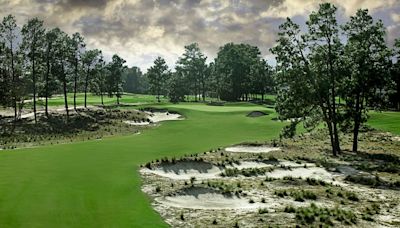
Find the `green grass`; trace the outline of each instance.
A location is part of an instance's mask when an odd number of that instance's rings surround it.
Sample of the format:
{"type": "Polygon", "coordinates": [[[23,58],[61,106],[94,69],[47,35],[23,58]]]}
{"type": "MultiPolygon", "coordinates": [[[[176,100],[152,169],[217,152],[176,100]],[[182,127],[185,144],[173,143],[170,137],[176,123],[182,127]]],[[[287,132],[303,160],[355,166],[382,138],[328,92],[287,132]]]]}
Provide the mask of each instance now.
{"type": "MultiPolygon", "coordinates": [[[[152,95],[140,94],[133,94],[125,93],[120,100],[121,103],[157,103],[157,101],[156,96],[152,95]]],[[[49,99],[49,105],[52,106],[63,106],[64,104],[64,98],[62,95],[58,95],[53,97],[49,99]]],[[[101,100],[100,96],[93,95],[88,93],[87,96],[87,104],[92,105],[99,105],[101,104],[101,100]]],[[[115,96],[113,97],[103,96],[104,104],[114,104],[117,102],[117,98],[115,96]]],[[[84,104],[84,93],[78,93],[77,96],[77,105],[81,105],[80,106],[84,104]]],[[[73,104],[73,94],[69,93],[67,97],[68,101],[68,103],[71,107],[73,104]]],[[[163,103],[167,102],[167,98],[161,98],[161,102],[163,103]]],[[[42,103],[40,100],[40,104],[44,104],[44,99],[42,103]]]]}
{"type": "MultiPolygon", "coordinates": [[[[281,128],[285,123],[270,120],[277,115],[270,109],[247,103],[228,103],[224,106],[210,106],[194,103],[171,104],[165,103],[157,106],[177,110],[187,118],[182,121],[164,122],[158,127],[143,131],[141,135],[131,135],[107,138],[103,140],[0,152],[0,227],[167,227],[159,215],[151,208],[150,201],[140,189],[141,181],[138,172],[139,165],[158,158],[177,156],[193,153],[199,153],[214,148],[245,141],[265,140],[278,137],[281,128]],[[251,110],[258,110],[272,113],[271,115],[255,118],[244,117],[251,110]]],[[[392,131],[399,134],[400,113],[372,113],[370,123],[374,127],[392,131]]],[[[136,102],[153,103],[156,98],[146,95],[124,96],[121,102],[136,102]]],[[[51,99],[51,105],[62,105],[62,98],[51,99]]],[[[89,96],[89,104],[99,102],[98,97],[89,96]]],[[[79,103],[83,100],[80,94],[79,103]]]]}
{"type": "MultiPolygon", "coordinates": [[[[120,100],[120,103],[150,103],[159,104],[157,100],[155,95],[141,94],[137,94],[125,93],[120,100]]],[[[49,99],[49,106],[64,106],[64,99],[63,95],[56,95],[49,99]]],[[[96,95],[89,93],[87,95],[87,105],[101,105],[101,97],[96,95]]],[[[117,100],[116,96],[111,97],[111,98],[105,95],[103,97],[104,104],[108,105],[112,104],[116,104],[117,100]]],[[[84,105],[84,93],[77,93],[77,105],[80,106],[84,105]]],[[[69,106],[73,106],[73,93],[69,93],[67,96],[69,106]]],[[[164,104],[168,102],[168,98],[162,97],[160,97],[161,102],[159,103],[164,104]]],[[[44,98],[40,98],[38,102],[39,105],[44,105],[44,98]]],[[[187,98],[191,101],[194,101],[194,96],[190,96],[187,98]]],[[[206,101],[216,100],[216,99],[206,97],[206,101]]],[[[29,102],[26,106],[27,107],[33,106],[29,102]]]]}
{"type": "Polygon", "coordinates": [[[270,139],[278,136],[282,123],[271,121],[271,116],[252,118],[245,117],[249,110],[268,110],[260,106],[244,105],[218,107],[190,103],[177,105],[168,104],[163,106],[179,111],[185,116],[187,120],[165,122],[159,127],[143,131],[141,135],[133,135],[108,138],[101,141],[94,141],[0,152],[0,227],[161,227],[166,226],[158,214],[152,210],[148,199],[140,190],[141,181],[137,170],[140,164],[166,156],[175,156],[206,151],[210,149],[244,141],[249,141],[270,139]]]}
{"type": "Polygon", "coordinates": [[[368,125],[369,125],[374,128],[400,135],[400,112],[371,112],[369,113],[370,117],[368,120],[368,125]]]}

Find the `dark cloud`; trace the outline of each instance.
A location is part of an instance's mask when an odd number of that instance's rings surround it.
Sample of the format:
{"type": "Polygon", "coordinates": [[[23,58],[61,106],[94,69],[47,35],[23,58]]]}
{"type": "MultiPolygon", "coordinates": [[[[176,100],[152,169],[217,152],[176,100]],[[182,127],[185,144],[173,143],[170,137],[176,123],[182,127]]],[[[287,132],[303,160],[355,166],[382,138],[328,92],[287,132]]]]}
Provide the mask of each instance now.
{"type": "MultiPolygon", "coordinates": [[[[279,24],[288,16],[303,25],[310,11],[315,10],[319,1],[309,0],[300,1],[278,0],[164,0],[28,0],[24,1],[14,0],[0,1],[0,16],[10,13],[16,14],[24,22],[28,17],[39,16],[50,26],[58,26],[69,33],[77,31],[83,34],[89,47],[103,49],[106,54],[117,52],[128,60],[128,64],[138,64],[142,67],[147,67],[153,60],[154,56],[160,55],[166,58],[168,63],[173,64],[183,50],[183,46],[193,42],[198,42],[203,51],[212,59],[220,46],[228,42],[245,42],[259,46],[264,55],[270,55],[268,49],[274,45],[279,24]]],[[[348,16],[358,7],[373,8],[376,19],[382,17],[388,29],[389,41],[400,34],[397,17],[390,17],[394,14],[399,14],[400,9],[396,0],[390,0],[379,2],[372,0],[357,0],[357,4],[350,4],[337,0],[332,0],[338,5],[340,22],[347,20],[348,16]]]]}
{"type": "Polygon", "coordinates": [[[103,8],[107,5],[108,2],[111,2],[108,0],[34,0],[38,3],[54,4],[70,10],[71,9],[86,7],[103,8]]]}

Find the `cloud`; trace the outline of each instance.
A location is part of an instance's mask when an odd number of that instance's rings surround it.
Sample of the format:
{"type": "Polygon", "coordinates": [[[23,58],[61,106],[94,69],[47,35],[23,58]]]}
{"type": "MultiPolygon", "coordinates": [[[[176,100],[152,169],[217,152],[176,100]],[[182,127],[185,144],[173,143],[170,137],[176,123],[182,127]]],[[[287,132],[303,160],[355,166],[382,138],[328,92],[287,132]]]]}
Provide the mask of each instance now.
{"type": "MultiPolygon", "coordinates": [[[[62,0],[0,0],[0,17],[12,13],[16,16],[20,24],[24,23],[30,18],[36,16],[45,21],[46,26],[51,27],[57,26],[70,34],[78,31],[84,35],[89,48],[99,48],[109,57],[116,53],[126,59],[129,65],[137,65],[144,69],[149,67],[157,56],[163,56],[172,67],[184,50],[184,45],[194,42],[198,42],[200,47],[211,61],[215,57],[219,47],[228,42],[244,42],[257,45],[268,60],[273,59],[268,49],[275,44],[278,27],[286,17],[293,17],[302,22],[307,19],[309,13],[318,9],[318,4],[324,1],[306,0],[228,0],[222,1],[214,0],[62,0]]],[[[391,15],[384,21],[388,29],[389,40],[398,35],[400,28],[396,25],[399,21],[399,3],[395,0],[380,1],[372,0],[332,0],[337,5],[339,21],[344,21],[359,8],[368,8],[373,15],[391,15]]]]}

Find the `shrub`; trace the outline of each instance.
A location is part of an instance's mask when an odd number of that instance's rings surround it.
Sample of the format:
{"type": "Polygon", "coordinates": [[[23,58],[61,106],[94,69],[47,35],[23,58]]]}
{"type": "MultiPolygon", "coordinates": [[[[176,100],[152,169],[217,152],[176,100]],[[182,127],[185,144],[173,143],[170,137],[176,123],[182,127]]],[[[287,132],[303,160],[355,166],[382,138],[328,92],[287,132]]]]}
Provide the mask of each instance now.
{"type": "Polygon", "coordinates": [[[346,194],[348,199],[352,201],[359,201],[359,199],[355,193],[353,192],[347,192],[347,194],[346,194]]]}
{"type": "Polygon", "coordinates": [[[304,224],[308,224],[319,223],[326,224],[332,226],[333,224],[331,219],[335,220],[342,223],[348,224],[348,225],[357,223],[357,217],[350,211],[340,209],[336,207],[332,209],[328,208],[317,207],[313,202],[309,205],[311,206],[298,208],[296,211],[296,218],[300,223],[304,224]]]}
{"type": "Polygon", "coordinates": [[[277,190],[273,193],[279,197],[283,197],[288,196],[288,192],[287,194],[286,190],[277,190]]]}
{"type": "Polygon", "coordinates": [[[193,185],[196,179],[195,177],[191,177],[190,180],[191,184],[193,185]]]}
{"type": "Polygon", "coordinates": [[[289,205],[285,207],[284,212],[289,213],[295,213],[296,211],[296,209],[291,205],[289,205]]]}
{"type": "Polygon", "coordinates": [[[258,211],[259,214],[264,214],[268,213],[268,210],[265,208],[260,208],[258,211]]]}

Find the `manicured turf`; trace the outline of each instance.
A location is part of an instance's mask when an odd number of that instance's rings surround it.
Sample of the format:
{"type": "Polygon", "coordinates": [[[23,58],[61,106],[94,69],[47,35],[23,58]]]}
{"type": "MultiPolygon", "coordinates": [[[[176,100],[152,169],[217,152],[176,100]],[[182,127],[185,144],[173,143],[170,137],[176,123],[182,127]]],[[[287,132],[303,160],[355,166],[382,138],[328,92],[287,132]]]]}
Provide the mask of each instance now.
{"type": "MultiPolygon", "coordinates": [[[[156,103],[157,101],[156,97],[154,95],[138,94],[132,94],[126,93],[128,94],[124,94],[120,100],[121,103],[156,103]]],[[[49,105],[52,106],[63,106],[64,104],[64,98],[61,94],[56,96],[49,99],[49,105]]],[[[101,100],[100,96],[98,96],[91,94],[87,94],[87,104],[90,105],[99,105],[101,104],[101,100]]],[[[111,98],[105,95],[103,98],[104,104],[115,104],[117,100],[115,96],[111,98]]],[[[77,93],[77,105],[81,105],[80,106],[84,104],[84,95],[83,93],[79,93],[78,95],[77,93]]],[[[69,93],[67,97],[68,101],[68,103],[71,107],[73,104],[73,94],[69,93]]],[[[167,98],[161,98],[162,103],[167,102],[167,98]]],[[[43,102],[40,102],[40,104],[44,104],[44,100],[43,102]]]]}
{"type": "Polygon", "coordinates": [[[276,137],[280,130],[282,123],[271,121],[272,115],[256,118],[249,118],[244,116],[251,110],[268,110],[259,106],[243,105],[224,107],[208,106],[196,104],[183,104],[179,105],[166,105],[186,115],[186,120],[165,122],[158,127],[144,131],[139,135],[134,135],[104,139],[105,140],[28,149],[0,152],[0,227],[156,227],[165,226],[164,221],[150,208],[149,199],[140,191],[140,179],[137,170],[139,165],[148,161],[166,156],[173,156],[206,151],[212,148],[245,141],[263,140],[276,137]],[[223,111],[226,107],[230,111],[223,111]]]}
{"type": "Polygon", "coordinates": [[[400,135],[400,112],[370,112],[369,114],[370,118],[368,121],[368,125],[372,126],[374,128],[400,135]]]}

